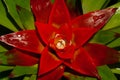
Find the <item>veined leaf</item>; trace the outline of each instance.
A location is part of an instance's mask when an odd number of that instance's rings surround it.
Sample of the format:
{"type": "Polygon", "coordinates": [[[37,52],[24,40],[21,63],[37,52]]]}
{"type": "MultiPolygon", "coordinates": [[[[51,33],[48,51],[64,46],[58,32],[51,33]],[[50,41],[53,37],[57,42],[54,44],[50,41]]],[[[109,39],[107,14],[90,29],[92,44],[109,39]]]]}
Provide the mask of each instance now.
{"type": "Polygon", "coordinates": [[[17,31],[17,30],[13,24],[11,23],[7,17],[6,12],[1,0],[0,1],[0,25],[2,25],[9,29],[13,31],[17,31]]]}
{"type": "Polygon", "coordinates": [[[23,25],[22,24],[19,16],[16,9],[16,5],[14,1],[12,0],[4,0],[5,3],[7,7],[8,11],[13,18],[22,30],[23,29],[24,29],[23,25]]]}
{"type": "Polygon", "coordinates": [[[119,8],[116,10],[116,12],[111,18],[108,23],[104,26],[103,30],[113,29],[114,28],[120,26],[120,2],[112,6],[111,7],[119,8]]]}
{"type": "Polygon", "coordinates": [[[103,80],[117,80],[117,79],[108,66],[105,65],[103,66],[98,67],[98,70],[100,75],[102,79],[103,80]]]}
{"type": "Polygon", "coordinates": [[[17,10],[20,17],[22,23],[26,29],[35,29],[34,23],[34,19],[31,11],[28,10],[19,6],[17,6],[17,10]]]}
{"type": "Polygon", "coordinates": [[[91,11],[98,10],[104,7],[105,3],[107,5],[110,0],[97,0],[99,1],[91,0],[82,0],[82,3],[83,13],[87,13],[91,11]]]}
{"type": "Polygon", "coordinates": [[[33,65],[35,66],[16,66],[12,72],[11,71],[11,75],[14,77],[17,77],[28,74],[37,74],[37,69],[38,65],[33,65]]]}

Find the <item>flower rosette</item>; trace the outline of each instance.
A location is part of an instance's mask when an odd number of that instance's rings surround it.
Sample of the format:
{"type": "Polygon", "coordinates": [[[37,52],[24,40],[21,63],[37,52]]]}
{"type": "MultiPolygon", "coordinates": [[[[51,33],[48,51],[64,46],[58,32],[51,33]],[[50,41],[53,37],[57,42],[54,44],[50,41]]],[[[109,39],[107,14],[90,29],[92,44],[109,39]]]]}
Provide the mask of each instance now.
{"type": "Polygon", "coordinates": [[[89,41],[94,35],[97,32],[103,27],[115,12],[117,8],[109,8],[101,10],[99,10],[82,15],[77,15],[79,14],[75,12],[69,13],[70,9],[69,8],[68,9],[64,0],[55,0],[54,4],[49,0],[43,0],[45,1],[39,0],[31,0],[31,4],[32,10],[35,16],[36,22],[35,20],[36,30],[25,30],[17,32],[4,35],[0,36],[0,41],[5,43],[15,48],[11,50],[8,52],[17,53],[18,58],[22,61],[26,61],[22,64],[23,63],[19,61],[18,62],[14,60],[18,60],[14,58],[13,62],[8,62],[11,64],[26,66],[34,65],[34,64],[38,63],[38,58],[36,57],[32,57],[29,55],[40,54],[39,68],[38,71],[38,80],[59,80],[64,74],[64,72],[69,72],[74,74],[83,75],[94,77],[95,77],[100,80],[101,80],[97,70],[97,66],[99,66],[107,64],[112,64],[118,62],[120,54],[115,50],[104,45],[93,43],[89,43],[89,41]],[[72,14],[76,15],[74,16],[70,15],[72,14]],[[27,56],[23,54],[28,54],[28,56],[27,56]]]}

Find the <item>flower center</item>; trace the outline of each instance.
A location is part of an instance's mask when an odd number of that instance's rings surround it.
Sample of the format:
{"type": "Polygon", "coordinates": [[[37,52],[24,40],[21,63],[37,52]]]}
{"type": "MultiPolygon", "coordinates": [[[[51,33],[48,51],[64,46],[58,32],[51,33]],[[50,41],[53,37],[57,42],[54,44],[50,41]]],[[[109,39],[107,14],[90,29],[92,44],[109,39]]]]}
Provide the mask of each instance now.
{"type": "Polygon", "coordinates": [[[57,41],[56,46],[57,49],[64,49],[66,47],[66,43],[65,40],[61,39],[57,41]]]}

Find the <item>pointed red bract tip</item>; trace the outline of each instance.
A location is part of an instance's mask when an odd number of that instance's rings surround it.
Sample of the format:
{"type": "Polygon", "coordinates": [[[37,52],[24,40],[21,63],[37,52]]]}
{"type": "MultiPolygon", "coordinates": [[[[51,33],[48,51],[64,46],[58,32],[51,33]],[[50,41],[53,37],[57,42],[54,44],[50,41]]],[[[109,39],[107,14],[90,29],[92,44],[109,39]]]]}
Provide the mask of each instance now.
{"type": "Polygon", "coordinates": [[[23,50],[35,53],[40,54],[41,54],[41,52],[44,48],[43,44],[39,41],[39,38],[38,38],[36,33],[35,30],[24,30],[26,31],[21,31],[17,32],[4,35],[0,36],[0,41],[5,43],[13,47],[23,50]]]}
{"type": "Polygon", "coordinates": [[[38,75],[41,76],[39,75],[44,75],[46,73],[51,71],[57,67],[61,65],[60,64],[63,62],[52,53],[47,49],[49,48],[45,48],[42,53],[40,61],[40,65],[38,75]]]}
{"type": "Polygon", "coordinates": [[[70,20],[70,15],[64,0],[55,0],[55,2],[50,14],[49,20],[49,24],[52,24],[54,26],[55,24],[55,26],[59,28],[60,26],[64,24],[69,22],[70,20]],[[57,25],[58,26],[56,26],[56,25],[57,25]]]}
{"type": "Polygon", "coordinates": [[[99,10],[91,12],[88,13],[83,15],[76,18],[72,21],[72,27],[75,27],[73,28],[78,27],[82,27],[95,28],[96,30],[97,31],[103,27],[115,12],[117,8],[105,8],[107,9],[99,10]]]}
{"type": "Polygon", "coordinates": [[[44,23],[48,23],[49,18],[52,7],[53,4],[52,4],[51,0],[30,0],[30,2],[31,8],[35,16],[36,21],[38,21],[44,23]]]}

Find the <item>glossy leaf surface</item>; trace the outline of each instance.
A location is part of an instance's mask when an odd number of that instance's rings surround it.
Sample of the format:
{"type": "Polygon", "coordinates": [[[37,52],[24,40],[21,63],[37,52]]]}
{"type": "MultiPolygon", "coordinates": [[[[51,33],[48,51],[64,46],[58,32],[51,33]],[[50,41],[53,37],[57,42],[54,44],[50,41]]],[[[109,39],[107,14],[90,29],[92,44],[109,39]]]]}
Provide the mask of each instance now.
{"type": "Polygon", "coordinates": [[[100,10],[88,13],[78,17],[72,21],[72,27],[83,27],[96,28],[94,29],[98,30],[104,26],[105,24],[115,12],[116,10],[116,8],[108,8],[106,9],[100,10]]]}
{"type": "Polygon", "coordinates": [[[34,52],[40,54],[44,47],[43,46],[40,42],[35,31],[33,30],[25,30],[27,31],[23,31],[12,33],[5,35],[4,35],[0,37],[0,41],[1,41],[13,47],[15,47],[19,49],[21,49],[27,51],[34,52]]]}

